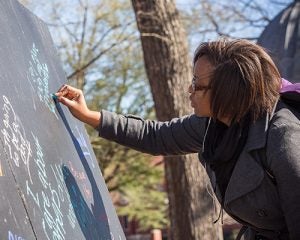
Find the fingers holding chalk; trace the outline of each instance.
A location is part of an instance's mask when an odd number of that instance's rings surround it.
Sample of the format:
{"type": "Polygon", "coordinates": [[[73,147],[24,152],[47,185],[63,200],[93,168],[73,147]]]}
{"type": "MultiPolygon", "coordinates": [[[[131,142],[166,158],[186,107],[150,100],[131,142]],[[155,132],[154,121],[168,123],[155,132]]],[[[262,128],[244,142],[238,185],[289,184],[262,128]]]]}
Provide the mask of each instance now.
{"type": "Polygon", "coordinates": [[[68,107],[73,116],[82,121],[96,128],[99,124],[99,120],[101,116],[100,112],[96,111],[91,111],[88,107],[85,100],[82,90],[73,87],[68,85],[62,85],[56,93],[52,95],[54,101],[57,101],[68,107]]]}
{"type": "Polygon", "coordinates": [[[67,98],[68,100],[77,101],[78,101],[81,96],[83,96],[82,91],[71,86],[67,85],[63,85],[55,94],[56,98],[57,96],[58,101],[61,101],[62,98],[67,98]]]}

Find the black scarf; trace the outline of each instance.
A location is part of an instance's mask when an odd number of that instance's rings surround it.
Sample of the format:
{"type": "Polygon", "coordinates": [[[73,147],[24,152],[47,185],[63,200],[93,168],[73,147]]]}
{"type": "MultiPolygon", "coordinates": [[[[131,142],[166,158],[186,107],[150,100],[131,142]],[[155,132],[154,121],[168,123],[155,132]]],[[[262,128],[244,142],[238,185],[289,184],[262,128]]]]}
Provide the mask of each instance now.
{"type": "Polygon", "coordinates": [[[208,127],[207,134],[204,143],[204,152],[201,154],[205,162],[210,165],[211,169],[215,172],[216,179],[216,183],[220,190],[222,198],[224,201],[225,192],[234,168],[238,158],[246,142],[248,134],[249,126],[250,121],[248,115],[239,123],[233,124],[229,127],[220,121],[217,120],[215,121],[212,120],[208,127]]]}

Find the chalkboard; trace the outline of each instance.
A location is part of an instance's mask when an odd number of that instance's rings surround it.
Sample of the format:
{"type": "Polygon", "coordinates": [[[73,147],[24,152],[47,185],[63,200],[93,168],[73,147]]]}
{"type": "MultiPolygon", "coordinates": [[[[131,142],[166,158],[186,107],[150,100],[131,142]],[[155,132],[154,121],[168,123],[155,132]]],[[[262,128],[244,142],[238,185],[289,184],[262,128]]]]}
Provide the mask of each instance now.
{"type": "Polygon", "coordinates": [[[1,118],[0,127],[0,239],[16,240],[31,239],[55,240],[84,239],[94,240],[125,239],[123,232],[95,157],[83,124],[71,116],[67,108],[52,100],[51,95],[64,83],[66,79],[48,30],[44,23],[19,3],[15,0],[0,0],[0,114],[1,118]]]}

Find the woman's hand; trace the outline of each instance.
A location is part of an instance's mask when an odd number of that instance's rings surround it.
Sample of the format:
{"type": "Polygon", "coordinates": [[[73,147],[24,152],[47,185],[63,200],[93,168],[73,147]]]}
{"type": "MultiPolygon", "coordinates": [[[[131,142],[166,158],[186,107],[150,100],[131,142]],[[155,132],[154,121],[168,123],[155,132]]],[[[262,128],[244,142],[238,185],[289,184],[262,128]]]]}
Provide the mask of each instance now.
{"type": "Polygon", "coordinates": [[[95,128],[100,124],[100,112],[92,111],[88,108],[83,94],[82,90],[72,87],[68,85],[63,85],[55,94],[59,102],[63,104],[68,107],[73,116],[80,120],[81,121],[86,123],[90,125],[95,128]]]}

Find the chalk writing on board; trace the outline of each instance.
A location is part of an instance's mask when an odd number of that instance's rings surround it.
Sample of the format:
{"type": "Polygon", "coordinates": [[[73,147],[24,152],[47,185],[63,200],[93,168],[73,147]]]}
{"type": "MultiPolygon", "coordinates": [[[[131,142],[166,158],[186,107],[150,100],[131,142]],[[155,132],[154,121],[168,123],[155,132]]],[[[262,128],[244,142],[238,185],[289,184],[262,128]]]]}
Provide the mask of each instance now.
{"type": "Polygon", "coordinates": [[[76,218],[74,210],[71,201],[69,204],[68,217],[67,215],[70,224],[73,229],[75,228],[76,222],[76,218]]]}
{"type": "Polygon", "coordinates": [[[2,119],[4,126],[1,130],[2,136],[4,140],[4,144],[6,149],[7,149],[8,157],[14,162],[15,166],[20,167],[20,160],[25,165],[31,182],[32,182],[29,166],[29,162],[32,155],[30,141],[27,139],[24,128],[20,119],[15,112],[13,107],[7,97],[4,94],[2,98],[3,102],[3,108],[2,106],[3,115],[2,119]]]}
{"type": "Polygon", "coordinates": [[[121,236],[119,235],[118,234],[118,239],[115,239],[115,238],[112,232],[110,232],[111,238],[111,240],[122,240],[121,236]]]}
{"type": "Polygon", "coordinates": [[[92,193],[91,188],[87,186],[86,182],[87,178],[86,173],[83,171],[77,170],[73,165],[71,161],[69,161],[69,167],[70,171],[81,187],[82,187],[85,198],[90,201],[92,200],[92,193]]]}
{"type": "MultiPolygon", "coordinates": [[[[34,158],[35,166],[37,167],[37,171],[39,178],[39,183],[43,186],[37,191],[39,192],[34,193],[30,185],[26,183],[27,190],[27,194],[31,196],[36,204],[39,208],[42,213],[42,219],[41,221],[45,235],[46,235],[47,239],[65,239],[65,230],[63,222],[63,214],[61,210],[61,195],[58,194],[59,190],[53,188],[48,180],[48,174],[46,171],[46,164],[44,158],[43,150],[41,146],[37,137],[32,133],[34,140],[35,144],[34,149],[35,153],[34,158]]],[[[33,184],[36,185],[37,183],[33,184]]]]}
{"type": "Polygon", "coordinates": [[[72,204],[77,220],[84,235],[86,239],[99,239],[99,237],[101,233],[101,224],[100,226],[98,221],[97,223],[93,213],[89,207],[83,196],[75,178],[67,166],[63,166],[63,172],[68,190],[72,204]]]}
{"type": "MultiPolygon", "coordinates": [[[[32,94],[33,92],[32,96],[37,95],[40,101],[44,103],[47,107],[56,117],[58,120],[58,117],[55,111],[55,105],[52,99],[51,94],[49,91],[49,72],[48,67],[46,63],[42,63],[39,59],[39,51],[36,47],[34,43],[33,44],[31,51],[31,60],[29,61],[29,65],[27,73],[27,78],[31,86],[32,94]]],[[[33,98],[33,104],[34,108],[36,108],[35,103],[33,98]]]]}
{"type": "Polygon", "coordinates": [[[42,213],[42,217],[41,222],[43,229],[47,239],[51,239],[64,240],[66,235],[65,224],[64,219],[67,218],[72,228],[76,227],[75,226],[75,214],[72,207],[71,201],[68,194],[64,194],[67,192],[66,188],[64,184],[64,180],[62,170],[60,166],[56,164],[47,166],[44,160],[45,158],[42,147],[40,143],[38,138],[32,133],[34,141],[33,153],[35,166],[37,170],[37,173],[39,181],[29,185],[28,181],[26,182],[27,196],[31,197],[38,208],[42,213]],[[69,215],[65,217],[63,212],[62,205],[65,202],[69,208],[68,214],[69,215]],[[42,185],[35,192],[33,186],[38,184],[42,185]],[[49,179],[55,179],[55,182],[51,181],[50,183],[49,179]]]}
{"type": "Polygon", "coordinates": [[[76,218],[71,202],[70,197],[66,192],[67,192],[67,189],[65,185],[64,178],[63,174],[62,167],[56,164],[55,165],[51,165],[51,169],[56,181],[57,188],[58,194],[62,202],[67,201],[65,202],[69,203],[68,208],[69,208],[67,217],[72,228],[75,228],[76,218]],[[65,195],[66,193],[67,198],[68,199],[65,199],[65,195]]]}
{"type": "Polygon", "coordinates": [[[8,231],[8,240],[25,240],[23,237],[19,236],[18,235],[13,233],[10,231],[8,231]]]}
{"type": "Polygon", "coordinates": [[[28,173],[28,178],[25,182],[25,185],[27,196],[32,197],[34,205],[38,208],[42,215],[41,223],[47,239],[51,239],[64,240],[66,232],[62,207],[62,203],[65,202],[69,209],[66,219],[73,229],[75,226],[76,218],[70,198],[68,194],[65,194],[67,190],[64,183],[64,179],[61,166],[57,165],[46,165],[43,149],[37,136],[32,132],[30,138],[27,137],[21,120],[15,111],[7,96],[2,96],[3,104],[2,110],[3,116],[3,125],[1,129],[1,133],[3,138],[3,144],[9,158],[18,168],[23,164],[25,165],[28,173]],[[33,182],[31,175],[32,173],[37,176],[38,181],[33,182]],[[41,187],[36,188],[35,185],[41,185],[41,187]],[[51,183],[49,179],[55,179],[51,183]],[[34,191],[33,189],[40,189],[38,191],[34,191]]]}

